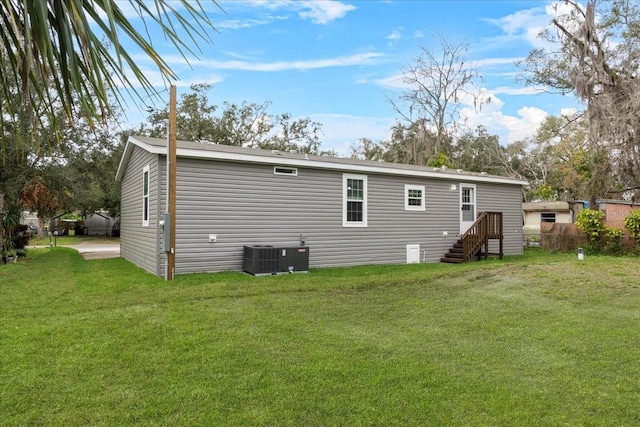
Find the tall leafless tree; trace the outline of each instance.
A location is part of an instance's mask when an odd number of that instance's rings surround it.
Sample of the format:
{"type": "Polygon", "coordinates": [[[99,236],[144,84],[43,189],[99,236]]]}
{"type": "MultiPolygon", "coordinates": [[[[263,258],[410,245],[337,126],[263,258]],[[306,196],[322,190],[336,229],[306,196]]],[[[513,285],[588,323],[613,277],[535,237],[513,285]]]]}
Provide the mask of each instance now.
{"type": "Polygon", "coordinates": [[[428,148],[427,159],[438,155],[449,141],[459,120],[459,111],[467,100],[472,99],[477,100],[474,84],[479,78],[478,73],[467,59],[468,46],[466,42],[455,43],[440,35],[440,45],[437,49],[422,47],[421,53],[407,68],[402,70],[402,83],[407,88],[395,96],[387,97],[392,107],[412,128],[419,127],[414,133],[417,138],[423,137],[424,141],[419,141],[428,148]]]}

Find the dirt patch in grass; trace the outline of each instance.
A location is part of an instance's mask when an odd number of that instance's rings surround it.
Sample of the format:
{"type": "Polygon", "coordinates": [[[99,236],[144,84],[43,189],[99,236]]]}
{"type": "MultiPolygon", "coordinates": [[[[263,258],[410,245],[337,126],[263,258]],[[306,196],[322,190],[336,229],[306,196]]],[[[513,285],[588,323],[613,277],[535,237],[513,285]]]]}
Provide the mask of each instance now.
{"type": "Polygon", "coordinates": [[[120,257],[120,252],[118,251],[111,251],[107,252],[88,252],[82,253],[83,258],[87,260],[100,259],[116,258],[120,257]]]}

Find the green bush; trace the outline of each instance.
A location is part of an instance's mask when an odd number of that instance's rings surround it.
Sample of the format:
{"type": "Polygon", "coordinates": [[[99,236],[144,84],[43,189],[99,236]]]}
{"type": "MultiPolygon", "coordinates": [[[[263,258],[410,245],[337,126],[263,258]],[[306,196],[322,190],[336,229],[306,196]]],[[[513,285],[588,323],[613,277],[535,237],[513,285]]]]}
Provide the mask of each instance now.
{"type": "Polygon", "coordinates": [[[13,245],[14,249],[24,249],[28,245],[31,235],[29,232],[28,226],[23,224],[19,224],[14,228],[13,237],[12,235],[13,245]]]}
{"type": "Polygon", "coordinates": [[[619,228],[611,227],[613,228],[605,227],[604,236],[604,252],[611,255],[621,255],[623,252],[623,248],[621,238],[623,234],[623,230],[619,228]]]}
{"type": "Polygon", "coordinates": [[[590,243],[594,243],[603,233],[606,230],[603,222],[605,215],[602,211],[590,209],[584,209],[578,213],[576,220],[576,224],[579,230],[585,232],[590,243]]]}
{"type": "Polygon", "coordinates": [[[14,240],[16,227],[20,226],[20,220],[22,215],[19,209],[13,207],[0,213],[0,225],[3,229],[3,239],[0,243],[0,257],[3,263],[7,263],[7,258],[15,256],[15,242],[14,240]]]}
{"type": "Polygon", "coordinates": [[[633,211],[625,218],[624,222],[625,226],[631,233],[631,235],[637,239],[640,239],[640,209],[638,209],[633,211]]]}
{"type": "MultiPolygon", "coordinates": [[[[577,215],[576,222],[578,229],[586,233],[588,241],[586,249],[590,252],[598,254],[602,254],[619,255],[623,253],[623,247],[621,238],[623,234],[623,230],[619,228],[609,228],[604,225],[605,214],[601,211],[589,209],[584,209],[577,215]]],[[[640,228],[640,218],[638,224],[640,228]]]]}

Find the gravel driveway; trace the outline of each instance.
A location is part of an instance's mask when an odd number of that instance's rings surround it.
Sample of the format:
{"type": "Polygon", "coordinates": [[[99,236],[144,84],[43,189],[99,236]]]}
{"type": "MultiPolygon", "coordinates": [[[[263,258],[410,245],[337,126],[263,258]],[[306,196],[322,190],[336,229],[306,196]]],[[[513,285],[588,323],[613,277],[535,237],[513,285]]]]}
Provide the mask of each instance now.
{"type": "Polygon", "coordinates": [[[82,255],[86,259],[95,259],[116,258],[120,257],[120,244],[92,244],[89,243],[85,244],[64,246],[78,250],[82,255]]]}
{"type": "MultiPolygon", "coordinates": [[[[120,244],[108,241],[103,242],[97,241],[88,241],[75,245],[58,245],[61,246],[71,248],[77,250],[82,255],[84,259],[95,259],[116,258],[120,257],[120,244]]],[[[38,248],[49,247],[47,246],[28,246],[26,247],[38,248]]]]}

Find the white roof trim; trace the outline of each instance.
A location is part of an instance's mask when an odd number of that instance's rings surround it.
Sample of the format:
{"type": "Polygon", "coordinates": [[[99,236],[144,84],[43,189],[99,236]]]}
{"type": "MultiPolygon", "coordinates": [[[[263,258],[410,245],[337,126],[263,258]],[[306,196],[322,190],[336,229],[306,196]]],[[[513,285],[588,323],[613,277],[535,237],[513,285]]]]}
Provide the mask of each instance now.
{"type": "MultiPolygon", "coordinates": [[[[202,150],[177,147],[177,157],[205,159],[236,162],[266,164],[282,166],[303,167],[330,170],[334,170],[358,173],[369,173],[404,176],[446,179],[460,181],[484,182],[517,185],[528,185],[527,181],[511,178],[490,175],[484,176],[459,173],[454,170],[434,168],[436,170],[410,170],[390,167],[390,164],[386,163],[386,168],[373,165],[347,164],[337,162],[333,163],[329,160],[322,161],[282,157],[270,157],[251,154],[222,152],[213,150],[202,150]]],[[[167,155],[167,148],[162,146],[150,145],[131,136],[128,141],[116,175],[116,180],[121,180],[134,144],[153,154],[167,155]]]]}
{"type": "Polygon", "coordinates": [[[116,174],[115,178],[117,181],[121,181],[125,170],[131,156],[131,152],[133,148],[130,142],[131,138],[127,142],[121,158],[119,164],[116,174]]]}

